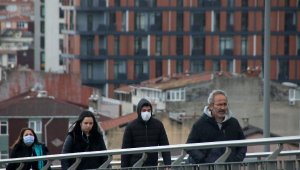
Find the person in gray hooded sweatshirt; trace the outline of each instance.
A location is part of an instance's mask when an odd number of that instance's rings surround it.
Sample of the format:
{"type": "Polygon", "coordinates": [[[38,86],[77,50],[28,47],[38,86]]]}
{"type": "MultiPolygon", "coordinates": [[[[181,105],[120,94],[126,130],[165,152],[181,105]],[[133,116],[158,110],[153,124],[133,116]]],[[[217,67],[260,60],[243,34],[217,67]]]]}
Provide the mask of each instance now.
{"type": "MultiPolygon", "coordinates": [[[[205,106],[203,115],[193,124],[192,128],[187,140],[187,143],[195,143],[210,142],[219,141],[236,140],[240,140],[245,139],[243,132],[239,123],[236,118],[232,117],[232,112],[229,110],[227,96],[225,92],[221,90],[214,90],[209,94],[208,101],[208,106],[205,106]]],[[[192,164],[205,163],[213,163],[225,152],[225,148],[214,148],[210,149],[202,149],[186,150],[189,155],[188,162],[192,164]]],[[[231,153],[225,162],[238,162],[242,161],[245,157],[247,151],[247,147],[233,147],[231,153]]]]}
{"type": "MultiPolygon", "coordinates": [[[[126,148],[130,148],[145,147],[154,146],[169,145],[169,144],[166,132],[162,122],[152,117],[152,106],[149,101],[145,99],[141,99],[137,106],[137,111],[138,117],[130,123],[126,127],[123,137],[122,149],[126,148]]],[[[121,167],[132,167],[142,156],[142,154],[135,154],[131,155],[121,155],[121,167]]],[[[148,153],[147,158],[142,166],[158,166],[158,153],[148,153]]],[[[171,165],[171,159],[170,152],[162,152],[163,161],[165,165],[171,165]]]]}

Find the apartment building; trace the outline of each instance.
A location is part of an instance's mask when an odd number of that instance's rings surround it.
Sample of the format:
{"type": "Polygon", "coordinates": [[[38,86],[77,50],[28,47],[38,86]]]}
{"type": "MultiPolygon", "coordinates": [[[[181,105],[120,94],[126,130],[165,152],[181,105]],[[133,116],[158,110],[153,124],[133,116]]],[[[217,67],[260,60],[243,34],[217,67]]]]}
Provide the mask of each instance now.
{"type": "MultiPolygon", "coordinates": [[[[65,30],[64,49],[62,56],[68,60],[70,72],[81,73],[82,82],[86,85],[93,86],[101,89],[103,95],[113,98],[113,90],[125,84],[132,84],[162,76],[171,76],[178,73],[187,73],[194,74],[209,71],[217,72],[226,71],[239,74],[253,70],[263,70],[264,32],[264,1],[258,0],[63,0],[66,24],[65,30]]],[[[300,83],[300,0],[271,0],[271,8],[270,28],[271,34],[270,42],[271,64],[271,80],[286,82],[300,83]]]]}
{"type": "Polygon", "coordinates": [[[34,56],[35,70],[40,71],[63,73],[66,69],[63,59],[59,58],[62,51],[63,45],[63,35],[60,33],[64,26],[64,14],[61,8],[61,4],[60,0],[35,0],[34,3],[35,22],[34,24],[35,34],[34,36],[35,48],[34,56]]]}

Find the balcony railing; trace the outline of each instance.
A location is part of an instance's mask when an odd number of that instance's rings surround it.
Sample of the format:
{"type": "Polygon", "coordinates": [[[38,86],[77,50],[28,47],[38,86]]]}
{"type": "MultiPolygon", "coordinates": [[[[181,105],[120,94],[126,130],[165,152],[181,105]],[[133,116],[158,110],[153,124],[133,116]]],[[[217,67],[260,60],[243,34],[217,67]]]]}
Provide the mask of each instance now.
{"type": "MultiPolygon", "coordinates": [[[[172,159],[172,168],[184,168],[208,169],[224,170],[229,168],[239,170],[243,169],[252,170],[274,170],[278,169],[291,170],[299,170],[300,162],[296,157],[300,154],[300,150],[286,151],[282,151],[283,147],[283,144],[290,143],[300,143],[300,136],[290,136],[286,137],[281,137],[265,138],[241,140],[223,141],[202,143],[184,144],[171,145],[165,146],[145,147],[125,149],[115,149],[111,150],[87,152],[63,154],[59,154],[43,156],[30,157],[7,159],[0,160],[0,167],[5,167],[6,164],[11,163],[20,163],[20,167],[25,162],[37,161],[46,159],[47,163],[42,169],[46,169],[51,165],[53,161],[65,159],[76,158],[76,162],[72,165],[72,169],[76,169],[82,158],[98,156],[107,156],[109,159],[99,167],[99,169],[111,167],[111,169],[120,169],[120,161],[112,161],[114,156],[118,156],[124,154],[142,154],[158,152],[175,151],[179,150],[183,153],[177,157],[172,159]],[[230,149],[225,149],[227,150],[215,163],[209,164],[200,164],[194,165],[186,164],[184,160],[186,157],[186,150],[199,149],[219,148],[224,147],[228,148],[232,147],[245,146],[266,145],[270,145],[272,144],[278,144],[278,148],[271,152],[267,152],[247,153],[247,157],[243,162],[227,163],[224,162],[230,153],[230,149]],[[278,156],[289,156],[288,159],[277,159],[278,156]],[[294,158],[290,157],[294,155],[294,158]]],[[[132,168],[143,169],[142,165],[144,161],[142,157],[132,168]]],[[[162,169],[167,166],[160,165],[152,168],[158,169],[162,169]]],[[[52,165],[52,169],[60,168],[60,165],[52,165]]]]}

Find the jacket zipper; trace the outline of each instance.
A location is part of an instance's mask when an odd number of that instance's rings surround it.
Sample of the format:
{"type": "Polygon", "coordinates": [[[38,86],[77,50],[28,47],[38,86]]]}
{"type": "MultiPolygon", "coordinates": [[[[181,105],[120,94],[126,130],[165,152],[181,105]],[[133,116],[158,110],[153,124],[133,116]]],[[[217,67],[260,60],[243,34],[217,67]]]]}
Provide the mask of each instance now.
{"type": "Polygon", "coordinates": [[[145,125],[146,129],[146,146],[148,146],[148,135],[147,124],[145,125]]]}

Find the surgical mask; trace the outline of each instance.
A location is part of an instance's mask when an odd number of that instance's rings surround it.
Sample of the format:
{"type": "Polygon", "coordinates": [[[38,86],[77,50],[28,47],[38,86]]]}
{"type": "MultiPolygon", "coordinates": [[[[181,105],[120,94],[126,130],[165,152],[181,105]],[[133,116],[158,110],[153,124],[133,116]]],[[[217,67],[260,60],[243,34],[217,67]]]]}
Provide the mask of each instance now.
{"type": "Polygon", "coordinates": [[[141,112],[141,117],[144,121],[148,121],[151,117],[151,112],[141,112]]]}
{"type": "Polygon", "coordinates": [[[26,136],[24,136],[23,139],[24,143],[28,146],[30,146],[33,142],[34,144],[34,136],[28,135],[26,136]]]}

